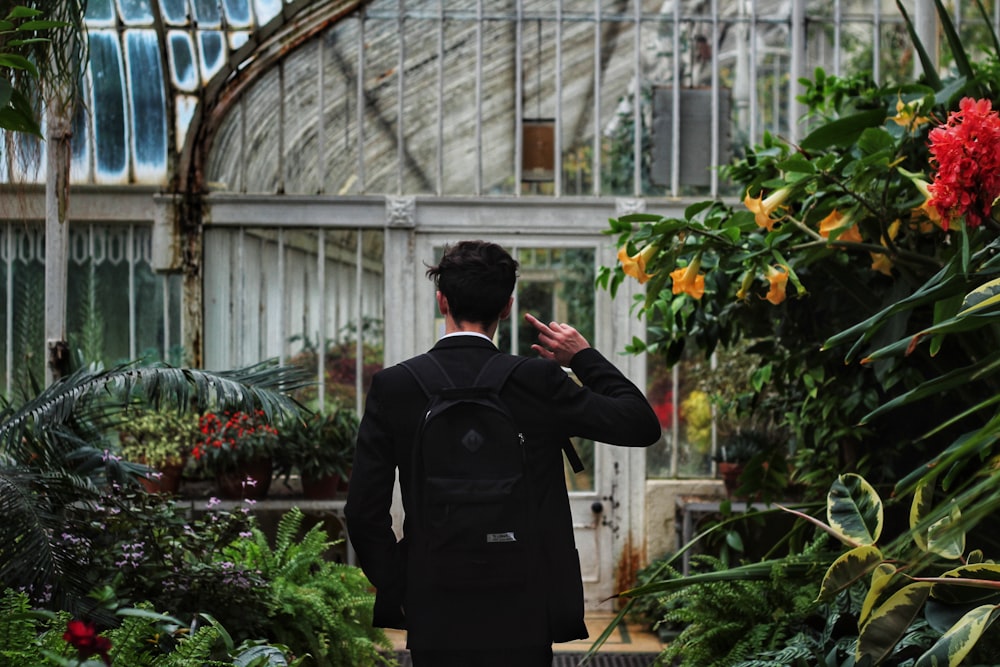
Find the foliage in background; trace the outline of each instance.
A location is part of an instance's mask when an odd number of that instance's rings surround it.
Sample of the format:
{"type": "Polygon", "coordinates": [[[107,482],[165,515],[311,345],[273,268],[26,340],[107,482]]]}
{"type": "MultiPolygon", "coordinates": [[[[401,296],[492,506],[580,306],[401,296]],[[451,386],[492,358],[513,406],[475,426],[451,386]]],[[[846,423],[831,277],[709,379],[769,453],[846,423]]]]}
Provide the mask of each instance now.
{"type": "Polygon", "coordinates": [[[170,465],[183,465],[200,435],[198,414],[167,406],[160,410],[150,410],[139,408],[131,412],[119,431],[119,446],[121,454],[129,461],[145,464],[156,471],[170,465]]]}
{"type": "Polygon", "coordinates": [[[267,620],[267,637],[295,648],[298,654],[309,653],[316,667],[333,667],[341,665],[369,665],[388,662],[380,652],[392,648],[383,631],[372,626],[374,594],[370,584],[359,568],[326,560],[323,553],[331,544],[320,524],[315,524],[301,535],[304,516],[298,509],[293,509],[283,516],[278,526],[273,549],[259,530],[255,530],[253,540],[237,540],[226,551],[237,562],[257,570],[268,583],[271,591],[267,620]]]}
{"type": "MultiPolygon", "coordinates": [[[[680,219],[640,214],[611,222],[620,246],[620,265],[602,272],[601,282],[613,291],[627,275],[648,284],[647,294],[635,306],[650,325],[651,340],[633,345],[676,361],[687,344],[705,353],[746,340],[759,358],[747,411],[790,426],[797,478],[816,491],[829,487],[827,522],[809,518],[849,546],[842,558],[826,555],[823,603],[831,603],[857,583],[867,588],[855,625],[823,626],[839,650],[850,639],[850,653],[828,653],[813,662],[781,652],[830,644],[796,638],[768,653],[797,664],[959,665],[965,660],[994,662],[1000,573],[985,555],[997,550],[997,461],[1000,456],[1000,352],[996,351],[1000,308],[1000,225],[995,204],[1000,193],[1000,116],[992,103],[1000,98],[1000,39],[992,34],[983,64],[972,64],[944,5],[935,1],[943,33],[950,45],[955,69],[940,79],[899,4],[926,74],[917,84],[878,86],[866,75],[837,78],[818,71],[805,92],[813,129],[797,147],[767,135],[727,172],[746,189],[742,207],[709,200],[689,206],[680,219]],[[890,545],[880,544],[882,503],[877,487],[892,491],[884,509],[906,514],[902,503],[910,499],[910,523],[890,545]],[[864,470],[865,478],[839,473],[864,470]]],[[[748,563],[718,573],[724,578],[757,579],[762,563],[748,563]]],[[[702,584],[693,576],[690,581],[665,580],[645,586],[644,594],[702,584]]]]}
{"type": "Polygon", "coordinates": [[[345,480],[349,477],[360,420],[353,408],[337,406],[324,413],[310,413],[305,410],[283,421],[279,428],[281,435],[281,444],[276,454],[276,473],[288,476],[296,469],[302,477],[318,479],[334,474],[345,480]]]}
{"type": "Polygon", "coordinates": [[[42,390],[21,404],[6,406],[0,411],[0,512],[5,520],[0,525],[0,586],[12,586],[30,593],[33,598],[72,610],[82,603],[90,589],[85,571],[78,567],[60,538],[73,527],[65,509],[103,502],[105,489],[114,484],[125,484],[143,469],[117,458],[106,434],[117,431],[126,408],[138,403],[153,406],[164,404],[189,406],[196,411],[222,406],[261,409],[275,417],[295,405],[281,390],[296,387],[302,380],[295,370],[265,364],[241,370],[215,373],[200,370],[127,365],[110,369],[85,367],[42,390]]]}

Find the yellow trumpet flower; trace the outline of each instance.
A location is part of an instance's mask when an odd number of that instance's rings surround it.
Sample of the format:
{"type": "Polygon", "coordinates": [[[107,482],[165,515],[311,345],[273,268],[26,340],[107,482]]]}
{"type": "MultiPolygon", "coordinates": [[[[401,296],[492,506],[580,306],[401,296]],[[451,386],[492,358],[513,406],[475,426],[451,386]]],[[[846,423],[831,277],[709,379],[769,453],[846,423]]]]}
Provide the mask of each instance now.
{"type": "Polygon", "coordinates": [[[657,250],[656,244],[648,244],[633,256],[628,255],[626,246],[622,246],[619,250],[618,255],[618,259],[625,274],[634,278],[641,284],[647,282],[653,275],[646,272],[646,268],[647,264],[657,250]]]}
{"type": "Polygon", "coordinates": [[[778,220],[771,217],[783,204],[788,198],[792,192],[790,188],[785,187],[777,190],[770,195],[765,199],[762,195],[756,198],[752,198],[748,190],[744,200],[744,204],[755,216],[755,221],[758,226],[767,229],[768,232],[773,231],[774,225],[778,220]]]}
{"type": "Polygon", "coordinates": [[[787,270],[784,266],[776,265],[768,267],[768,272],[766,277],[770,284],[769,290],[764,298],[775,306],[781,303],[786,299],[786,288],[789,275],[787,270]]]}
{"type": "Polygon", "coordinates": [[[835,209],[819,223],[819,234],[825,238],[832,240],[861,243],[862,238],[856,224],[852,220],[850,215],[844,215],[835,209]],[[834,239],[829,239],[832,232],[838,232],[834,239]]]}
{"type": "Polygon", "coordinates": [[[700,265],[700,256],[697,256],[687,267],[680,267],[671,272],[670,276],[672,280],[672,293],[676,295],[678,294],[685,293],[698,301],[703,295],[705,288],[705,278],[704,274],[699,273],[700,265]]]}

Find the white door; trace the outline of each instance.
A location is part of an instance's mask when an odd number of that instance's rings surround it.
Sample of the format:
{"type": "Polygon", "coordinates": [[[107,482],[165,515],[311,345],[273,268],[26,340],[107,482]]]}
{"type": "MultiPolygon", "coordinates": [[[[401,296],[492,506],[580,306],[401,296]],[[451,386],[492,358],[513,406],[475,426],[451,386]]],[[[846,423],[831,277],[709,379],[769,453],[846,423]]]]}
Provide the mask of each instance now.
{"type": "MultiPolygon", "coordinates": [[[[557,320],[571,323],[642,388],[644,384],[644,360],[621,352],[634,335],[642,335],[628,310],[632,295],[620,292],[613,302],[606,291],[595,289],[594,278],[598,267],[614,263],[614,254],[607,237],[577,238],[516,235],[489,239],[506,247],[520,262],[520,273],[512,316],[498,331],[497,342],[501,350],[533,356],[530,346],[536,339],[520,316],[529,311],[543,321],[557,320]]],[[[620,589],[619,581],[629,582],[643,551],[644,450],[614,447],[588,441],[575,443],[586,470],[576,475],[567,467],[566,481],[569,488],[577,546],[580,554],[587,609],[611,610],[614,606],[605,600],[620,589]]],[[[415,247],[413,273],[416,283],[416,352],[430,348],[443,330],[443,322],[437,313],[432,283],[424,276],[426,267],[437,263],[444,245],[460,239],[431,234],[420,235],[415,247]]]]}

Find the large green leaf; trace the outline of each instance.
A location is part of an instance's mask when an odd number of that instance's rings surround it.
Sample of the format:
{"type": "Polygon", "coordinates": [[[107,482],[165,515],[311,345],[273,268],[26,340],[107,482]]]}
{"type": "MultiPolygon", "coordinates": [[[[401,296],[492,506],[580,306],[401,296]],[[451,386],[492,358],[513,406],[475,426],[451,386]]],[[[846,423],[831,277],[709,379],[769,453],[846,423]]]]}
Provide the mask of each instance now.
{"type": "Polygon", "coordinates": [[[864,600],[862,606],[859,616],[859,626],[864,626],[868,621],[874,608],[894,578],[897,571],[896,567],[888,563],[880,563],[872,572],[871,584],[864,600]]]}
{"type": "Polygon", "coordinates": [[[903,17],[912,41],[919,57],[925,77],[930,85],[935,89],[941,88],[941,81],[937,73],[935,63],[928,53],[924,45],[923,45],[901,0],[896,0],[897,7],[903,17]]]}
{"type": "Polygon", "coordinates": [[[831,486],[827,499],[827,516],[829,525],[834,532],[852,543],[859,545],[873,545],[881,534],[883,523],[883,506],[880,498],[874,488],[863,478],[856,474],[850,473],[839,476],[831,486]]]}
{"type": "Polygon", "coordinates": [[[865,129],[881,126],[887,115],[885,108],[877,108],[846,116],[824,124],[805,137],[801,143],[801,147],[806,150],[820,150],[835,146],[845,147],[856,143],[865,129]]]}
{"type": "Polygon", "coordinates": [[[869,545],[854,548],[838,557],[827,571],[823,579],[817,601],[828,601],[832,599],[840,592],[864,577],[883,561],[882,553],[877,547],[869,545]]]}
{"type": "Polygon", "coordinates": [[[959,622],[951,628],[925,653],[917,661],[915,667],[958,667],[962,662],[997,616],[997,607],[993,605],[983,605],[966,613],[959,622]]]}
{"type": "Polygon", "coordinates": [[[961,529],[961,511],[957,504],[952,502],[948,515],[936,520],[927,530],[927,550],[944,558],[954,560],[961,557],[965,549],[965,531],[961,529]]]}
{"type": "Polygon", "coordinates": [[[869,656],[873,664],[877,664],[887,656],[915,619],[928,596],[931,585],[927,583],[915,583],[900,589],[873,612],[868,622],[863,626],[859,635],[857,652],[858,660],[865,656],[869,656]]]}
{"type": "Polygon", "coordinates": [[[934,508],[934,501],[933,494],[934,490],[933,479],[919,483],[914,492],[909,514],[909,524],[914,542],[923,551],[928,551],[928,545],[926,531],[919,528],[921,523],[934,508]]]}
{"type": "Polygon", "coordinates": [[[931,595],[936,599],[949,604],[974,604],[988,601],[992,603],[1000,602],[1000,565],[992,563],[976,563],[963,565],[943,573],[939,578],[954,580],[954,583],[935,582],[931,590],[931,595]]]}

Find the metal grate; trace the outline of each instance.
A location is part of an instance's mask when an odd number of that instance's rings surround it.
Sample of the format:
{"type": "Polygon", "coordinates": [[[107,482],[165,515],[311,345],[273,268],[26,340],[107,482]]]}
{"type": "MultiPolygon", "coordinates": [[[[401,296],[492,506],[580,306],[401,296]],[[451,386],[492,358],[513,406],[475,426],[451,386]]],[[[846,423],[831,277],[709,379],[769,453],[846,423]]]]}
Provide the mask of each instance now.
{"type": "MultiPolygon", "coordinates": [[[[658,655],[657,653],[600,653],[587,663],[587,667],[648,667],[654,663],[658,655]]],[[[586,654],[582,653],[555,652],[552,667],[577,667],[581,662],[586,654]]],[[[409,651],[401,651],[396,654],[399,667],[412,667],[409,651]]]]}

